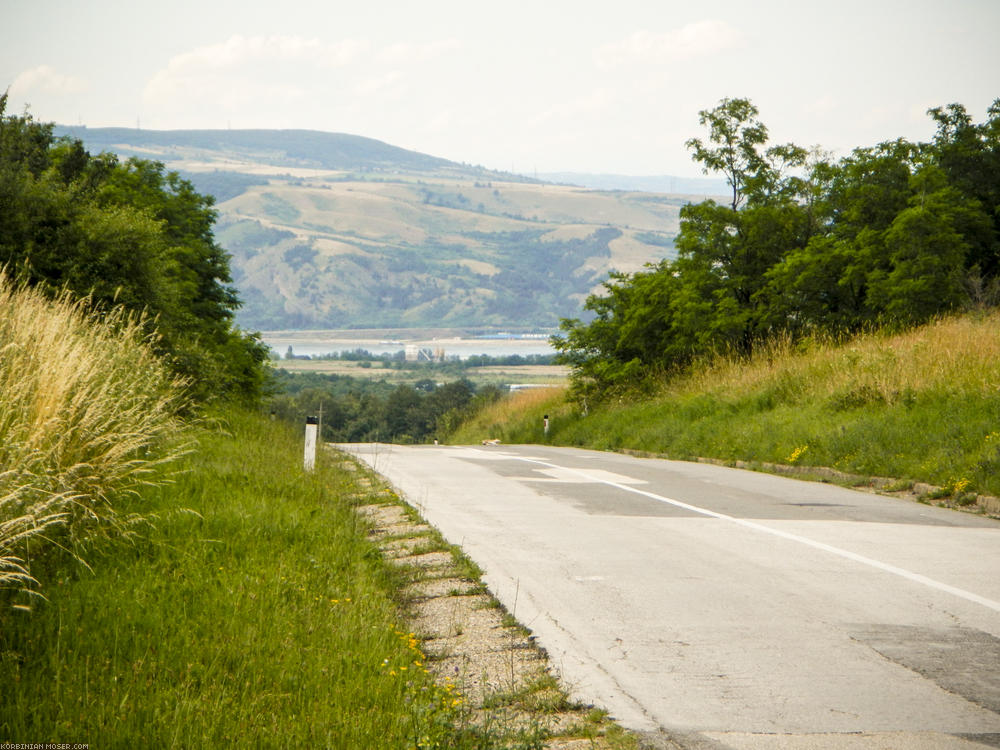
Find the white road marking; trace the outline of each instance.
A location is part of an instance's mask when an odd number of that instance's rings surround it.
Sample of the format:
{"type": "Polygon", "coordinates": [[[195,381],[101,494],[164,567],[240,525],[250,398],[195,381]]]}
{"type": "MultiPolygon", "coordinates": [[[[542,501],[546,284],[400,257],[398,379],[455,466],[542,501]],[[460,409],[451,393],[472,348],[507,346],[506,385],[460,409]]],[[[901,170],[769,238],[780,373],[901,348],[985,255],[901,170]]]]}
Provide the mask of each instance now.
{"type": "MultiPolygon", "coordinates": [[[[545,475],[550,479],[561,482],[579,483],[583,480],[588,483],[616,483],[624,485],[632,485],[649,484],[644,480],[639,480],[609,471],[597,469],[569,470],[561,467],[543,469],[541,473],[545,475]]],[[[528,476],[521,478],[529,481],[537,481],[541,478],[528,476]]]]}
{"type": "Polygon", "coordinates": [[[823,551],[890,573],[919,584],[942,591],[1000,612],[1000,602],[979,595],[930,578],[926,576],[840,548],[754,522],[693,505],[609,479],[596,479],[594,470],[582,470],[559,466],[541,459],[510,456],[519,460],[544,466],[559,471],[563,477],[566,473],[578,475],[588,483],[597,482],[697,513],[802,544],[823,551]]]}

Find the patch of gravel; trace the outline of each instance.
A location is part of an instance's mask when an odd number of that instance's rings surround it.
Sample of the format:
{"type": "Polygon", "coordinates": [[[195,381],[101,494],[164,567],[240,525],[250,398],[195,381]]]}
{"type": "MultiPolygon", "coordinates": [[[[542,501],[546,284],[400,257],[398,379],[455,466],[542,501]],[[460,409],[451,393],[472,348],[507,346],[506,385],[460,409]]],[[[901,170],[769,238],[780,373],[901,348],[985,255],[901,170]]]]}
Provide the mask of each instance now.
{"type": "Polygon", "coordinates": [[[383,542],[379,545],[384,556],[395,558],[403,558],[417,555],[419,550],[428,543],[428,537],[424,535],[405,538],[390,538],[383,542]]]}
{"type": "Polygon", "coordinates": [[[430,570],[443,571],[453,564],[454,559],[450,553],[446,552],[428,552],[424,553],[394,557],[387,555],[391,562],[396,565],[413,567],[425,570],[430,570]]]}
{"type": "Polygon", "coordinates": [[[484,590],[480,584],[462,578],[445,576],[437,578],[426,578],[414,584],[405,591],[408,600],[416,602],[422,600],[444,597],[460,597],[480,593],[484,590]]]}
{"type": "Polygon", "coordinates": [[[405,525],[412,522],[405,509],[397,504],[372,504],[357,507],[356,511],[373,522],[373,533],[378,534],[388,527],[394,525],[405,525]]]}
{"type": "Polygon", "coordinates": [[[427,524],[413,520],[414,512],[396,502],[358,506],[357,511],[370,523],[369,535],[391,564],[408,568],[415,580],[403,592],[409,604],[409,627],[421,641],[428,667],[441,685],[454,685],[470,707],[470,721],[515,738],[519,733],[543,732],[546,750],[606,750],[637,747],[637,738],[628,734],[590,706],[573,705],[551,669],[544,651],[536,645],[528,630],[515,622],[479,581],[462,577],[455,558],[427,524]]]}

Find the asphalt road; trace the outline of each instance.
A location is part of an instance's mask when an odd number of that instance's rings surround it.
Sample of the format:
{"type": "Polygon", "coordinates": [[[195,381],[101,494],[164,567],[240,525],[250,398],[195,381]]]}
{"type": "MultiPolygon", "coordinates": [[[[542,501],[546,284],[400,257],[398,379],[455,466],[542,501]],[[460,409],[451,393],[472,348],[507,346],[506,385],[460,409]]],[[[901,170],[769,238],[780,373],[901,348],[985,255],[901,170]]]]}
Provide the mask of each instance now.
{"type": "Polygon", "coordinates": [[[1000,523],[981,517],[827,485],[702,464],[638,458],[608,453],[536,446],[452,447],[374,445],[338,446],[374,467],[451,542],[459,545],[484,569],[490,589],[535,635],[578,698],[607,708],[624,726],[660,736],[665,747],[718,748],[1000,748],[1000,523]]]}

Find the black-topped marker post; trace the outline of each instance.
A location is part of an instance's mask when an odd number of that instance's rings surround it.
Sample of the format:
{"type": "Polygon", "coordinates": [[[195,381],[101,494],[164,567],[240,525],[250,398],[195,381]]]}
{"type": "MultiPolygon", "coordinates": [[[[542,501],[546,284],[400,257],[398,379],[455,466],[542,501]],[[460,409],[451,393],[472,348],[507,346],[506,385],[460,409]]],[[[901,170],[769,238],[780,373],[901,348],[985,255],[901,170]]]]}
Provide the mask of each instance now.
{"type": "Polygon", "coordinates": [[[315,465],[317,445],[318,425],[319,421],[317,417],[313,416],[306,417],[305,436],[304,459],[304,471],[312,471],[315,465]]]}

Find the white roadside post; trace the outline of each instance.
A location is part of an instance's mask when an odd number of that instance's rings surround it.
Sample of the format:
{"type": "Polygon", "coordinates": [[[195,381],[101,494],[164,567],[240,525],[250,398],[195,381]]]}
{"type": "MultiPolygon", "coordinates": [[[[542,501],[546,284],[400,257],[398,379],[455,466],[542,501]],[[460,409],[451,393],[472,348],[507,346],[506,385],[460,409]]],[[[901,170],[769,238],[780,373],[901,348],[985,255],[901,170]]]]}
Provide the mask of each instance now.
{"type": "Polygon", "coordinates": [[[304,471],[312,471],[315,465],[317,445],[318,425],[318,418],[313,416],[306,417],[305,437],[304,460],[304,471]]]}
{"type": "Polygon", "coordinates": [[[544,422],[544,434],[547,436],[549,432],[549,415],[545,414],[543,418],[544,422]]]}

